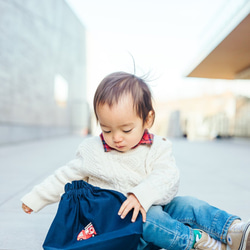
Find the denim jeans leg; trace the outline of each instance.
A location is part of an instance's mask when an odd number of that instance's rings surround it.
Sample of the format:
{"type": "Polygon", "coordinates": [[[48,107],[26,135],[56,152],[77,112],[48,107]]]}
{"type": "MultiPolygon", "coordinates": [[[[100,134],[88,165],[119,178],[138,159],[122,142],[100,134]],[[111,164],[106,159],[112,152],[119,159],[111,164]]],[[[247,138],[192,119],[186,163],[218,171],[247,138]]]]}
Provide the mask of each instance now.
{"type": "Polygon", "coordinates": [[[143,234],[142,236],[144,244],[144,248],[138,248],[138,250],[149,249],[145,244],[152,245],[170,250],[188,250],[192,248],[193,240],[193,229],[200,229],[208,233],[208,234],[216,239],[226,243],[226,236],[228,229],[233,221],[234,220],[240,218],[210,205],[206,202],[197,199],[193,197],[186,197],[175,197],[170,203],[165,206],[152,206],[148,211],[147,216],[147,220],[143,225],[143,234]]]}
{"type": "MultiPolygon", "coordinates": [[[[172,218],[169,214],[164,211],[162,206],[152,206],[147,213],[147,219],[145,223],[143,223],[143,233],[142,237],[144,241],[150,244],[158,247],[158,249],[162,248],[170,250],[185,250],[191,249],[193,240],[193,233],[191,228],[176,220],[172,218]]],[[[149,249],[145,247],[146,248],[138,248],[138,250],[145,249],[149,249]]]]}
{"type": "Polygon", "coordinates": [[[240,218],[237,216],[232,215],[222,210],[210,205],[206,202],[192,197],[185,196],[179,197],[174,198],[172,202],[168,204],[164,207],[164,211],[169,214],[172,218],[181,222],[184,224],[189,226],[194,229],[200,229],[206,232],[211,236],[216,239],[226,243],[226,237],[228,229],[233,221],[240,218]]]}

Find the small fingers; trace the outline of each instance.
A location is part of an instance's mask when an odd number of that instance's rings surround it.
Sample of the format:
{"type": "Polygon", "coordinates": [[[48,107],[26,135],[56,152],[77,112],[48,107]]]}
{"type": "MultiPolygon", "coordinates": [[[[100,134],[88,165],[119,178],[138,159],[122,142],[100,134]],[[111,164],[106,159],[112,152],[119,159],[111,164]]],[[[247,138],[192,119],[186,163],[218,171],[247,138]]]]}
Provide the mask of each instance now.
{"type": "Polygon", "coordinates": [[[123,220],[129,212],[133,207],[131,206],[127,200],[122,204],[122,205],[118,213],[119,217],[120,215],[123,220]]]}
{"type": "Polygon", "coordinates": [[[134,207],[134,209],[131,221],[134,222],[136,221],[138,215],[140,210],[139,207],[134,207]]]}
{"type": "Polygon", "coordinates": [[[120,208],[118,212],[118,215],[121,216],[122,215],[124,210],[126,206],[126,201],[124,201],[120,208]]]}
{"type": "Polygon", "coordinates": [[[142,218],[143,222],[146,222],[146,211],[142,208],[141,207],[140,211],[142,215],[142,218]]]}
{"type": "Polygon", "coordinates": [[[22,208],[24,212],[30,214],[32,211],[33,213],[33,210],[24,204],[22,204],[22,208]]]}
{"type": "Polygon", "coordinates": [[[146,222],[146,212],[142,206],[141,205],[137,198],[132,194],[128,196],[128,197],[123,203],[120,208],[118,212],[118,215],[122,217],[120,218],[124,219],[133,208],[133,212],[131,220],[133,222],[135,222],[138,216],[139,212],[141,212],[142,216],[143,223],[144,222],[146,222]]]}

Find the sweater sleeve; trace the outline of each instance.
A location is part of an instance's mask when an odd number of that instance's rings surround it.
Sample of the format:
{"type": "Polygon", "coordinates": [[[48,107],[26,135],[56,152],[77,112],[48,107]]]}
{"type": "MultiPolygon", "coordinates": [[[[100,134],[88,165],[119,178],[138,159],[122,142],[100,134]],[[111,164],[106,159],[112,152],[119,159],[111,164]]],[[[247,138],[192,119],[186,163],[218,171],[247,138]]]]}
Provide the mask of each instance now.
{"type": "Polygon", "coordinates": [[[143,207],[146,211],[153,205],[166,205],[174,198],[178,191],[179,183],[179,171],[175,164],[175,160],[172,154],[172,146],[171,142],[166,140],[163,138],[159,139],[159,137],[157,137],[153,144],[148,157],[146,164],[147,165],[146,169],[148,173],[147,177],[140,183],[129,192],[134,194],[140,202],[143,207]]]}
{"type": "Polygon", "coordinates": [[[29,207],[35,212],[37,212],[47,205],[54,203],[59,201],[62,193],[64,193],[64,187],[66,183],[76,180],[84,179],[84,175],[82,171],[83,159],[78,152],[77,157],[64,166],[63,166],[58,169],[51,175],[46,178],[43,182],[36,186],[27,194],[20,200],[29,207]]]}

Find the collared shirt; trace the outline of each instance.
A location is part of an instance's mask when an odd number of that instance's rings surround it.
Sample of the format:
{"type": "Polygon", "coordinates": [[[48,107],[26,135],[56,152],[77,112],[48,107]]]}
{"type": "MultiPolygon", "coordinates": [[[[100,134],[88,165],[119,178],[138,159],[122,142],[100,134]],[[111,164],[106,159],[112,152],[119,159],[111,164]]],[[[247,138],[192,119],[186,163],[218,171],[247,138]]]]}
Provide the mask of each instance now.
{"type": "MultiPolygon", "coordinates": [[[[153,134],[149,133],[147,129],[144,132],[144,133],[139,143],[135,146],[132,148],[136,148],[139,145],[152,145],[154,136],[153,134]]],[[[109,152],[114,149],[109,146],[105,141],[103,135],[103,133],[101,133],[100,136],[103,144],[104,150],[105,152],[109,152]]]]}

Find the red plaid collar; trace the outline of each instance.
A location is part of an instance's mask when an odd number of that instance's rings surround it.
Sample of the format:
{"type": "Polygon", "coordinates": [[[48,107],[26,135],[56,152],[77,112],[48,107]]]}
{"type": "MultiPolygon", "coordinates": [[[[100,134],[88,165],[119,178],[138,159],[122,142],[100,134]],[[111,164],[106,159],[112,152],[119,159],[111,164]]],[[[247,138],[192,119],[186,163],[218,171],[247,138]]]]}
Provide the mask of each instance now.
{"type": "MultiPolygon", "coordinates": [[[[147,129],[144,132],[144,133],[139,143],[135,146],[132,148],[136,148],[139,145],[152,145],[154,136],[153,134],[149,133],[147,129]]],[[[105,152],[109,152],[114,149],[110,147],[109,146],[105,141],[103,135],[103,133],[101,133],[100,136],[101,139],[103,144],[104,150],[105,152]]]]}

